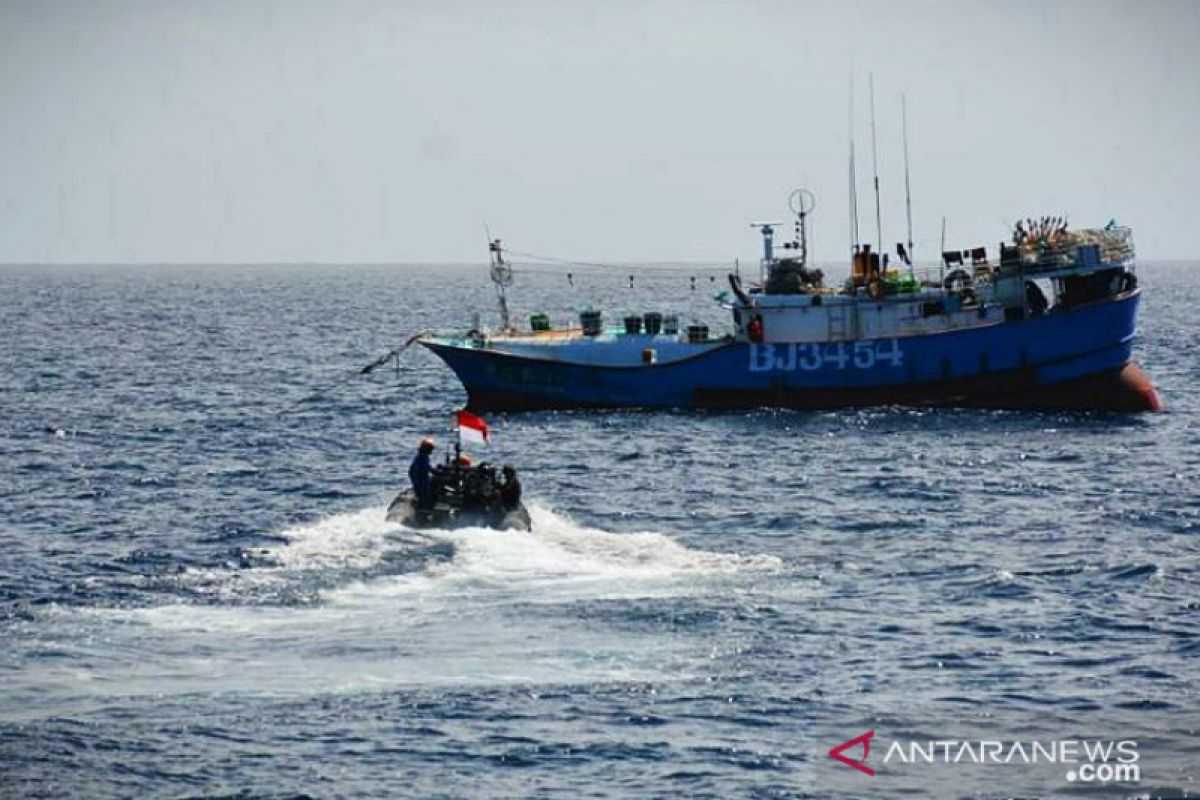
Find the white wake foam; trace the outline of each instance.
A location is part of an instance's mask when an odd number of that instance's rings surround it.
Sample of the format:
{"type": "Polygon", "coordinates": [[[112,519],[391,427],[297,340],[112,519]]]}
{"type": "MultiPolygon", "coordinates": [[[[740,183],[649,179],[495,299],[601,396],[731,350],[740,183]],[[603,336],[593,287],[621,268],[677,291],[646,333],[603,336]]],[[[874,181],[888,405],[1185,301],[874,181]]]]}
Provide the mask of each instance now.
{"type": "MultiPolygon", "coordinates": [[[[453,546],[453,558],[432,564],[421,572],[358,583],[326,593],[331,602],[363,602],[371,597],[426,593],[479,594],[519,592],[523,601],[563,599],[564,594],[602,597],[652,595],[660,596],[671,589],[695,590],[697,579],[777,569],[781,562],[771,556],[718,553],[687,548],[665,534],[654,532],[617,533],[581,526],[566,517],[536,505],[531,507],[532,531],[500,531],[478,528],[418,532],[427,541],[441,541],[453,546]]],[[[381,535],[386,541],[390,536],[386,529],[381,535]]]]}
{"type": "Polygon", "coordinates": [[[371,690],[395,686],[655,680],[702,674],[713,651],[710,632],[673,628],[637,630],[598,622],[585,603],[615,599],[671,604],[739,589],[750,575],[776,570],[781,563],[773,557],[712,552],[689,548],[659,532],[617,533],[582,526],[547,509],[534,506],[532,532],[503,532],[480,529],[417,532],[386,521],[381,507],[337,515],[281,532],[286,542],[266,553],[269,566],[206,573],[204,583],[230,585],[212,604],[178,604],[145,609],[73,610],[51,622],[88,669],[79,675],[28,673],[16,683],[29,697],[82,698],[94,695],[242,691],[303,693],[371,690]],[[319,602],[299,606],[237,603],[235,587],[248,581],[311,582],[316,574],[319,602]]]}
{"type": "Polygon", "coordinates": [[[396,530],[398,526],[384,521],[385,513],[383,509],[371,508],[356,512],[336,515],[284,531],[280,534],[289,541],[286,545],[269,551],[281,567],[293,570],[334,569],[366,569],[375,565],[382,559],[387,543],[387,534],[396,530]]]}

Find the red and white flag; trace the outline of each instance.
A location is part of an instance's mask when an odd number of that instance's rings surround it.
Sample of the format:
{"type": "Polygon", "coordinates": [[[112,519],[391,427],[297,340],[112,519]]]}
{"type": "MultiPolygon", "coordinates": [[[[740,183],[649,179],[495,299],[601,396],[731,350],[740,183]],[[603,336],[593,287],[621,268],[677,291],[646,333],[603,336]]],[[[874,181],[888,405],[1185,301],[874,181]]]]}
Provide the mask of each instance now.
{"type": "Polygon", "coordinates": [[[457,412],[457,418],[458,434],[461,441],[487,445],[490,440],[489,430],[485,420],[465,410],[457,412]]]}

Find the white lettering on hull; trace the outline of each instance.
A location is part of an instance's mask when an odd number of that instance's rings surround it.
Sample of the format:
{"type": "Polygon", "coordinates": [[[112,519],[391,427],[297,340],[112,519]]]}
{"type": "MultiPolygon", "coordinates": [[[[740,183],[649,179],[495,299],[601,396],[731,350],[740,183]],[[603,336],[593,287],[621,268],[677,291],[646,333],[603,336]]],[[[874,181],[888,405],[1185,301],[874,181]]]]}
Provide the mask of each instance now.
{"type": "Polygon", "coordinates": [[[777,372],[812,371],[823,369],[871,369],[879,365],[898,367],[903,366],[903,353],[896,338],[866,341],[818,343],[789,343],[751,344],[749,350],[749,372],[777,372]]]}

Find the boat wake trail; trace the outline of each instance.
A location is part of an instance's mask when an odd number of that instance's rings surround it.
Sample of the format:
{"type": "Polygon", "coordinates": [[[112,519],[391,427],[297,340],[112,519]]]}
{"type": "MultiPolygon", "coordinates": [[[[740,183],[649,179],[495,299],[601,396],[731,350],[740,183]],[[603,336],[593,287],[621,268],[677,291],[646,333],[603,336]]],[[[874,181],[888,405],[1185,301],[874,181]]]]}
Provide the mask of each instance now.
{"type": "MultiPolygon", "coordinates": [[[[393,595],[419,591],[480,592],[520,591],[533,600],[537,594],[574,594],[582,597],[660,595],[676,590],[696,590],[696,577],[733,577],[743,573],[778,570],[780,561],[771,556],[726,554],[689,549],[660,532],[616,533],[581,526],[566,517],[536,505],[531,508],[532,532],[473,529],[415,532],[390,526],[381,533],[385,542],[397,542],[406,547],[437,549],[438,544],[447,547],[451,557],[426,564],[419,574],[396,575],[392,581],[371,581],[328,594],[332,602],[378,591],[393,595]]],[[[312,529],[296,542],[305,559],[313,557],[314,547],[311,538],[319,533],[312,529]]],[[[364,549],[349,559],[361,558],[372,552],[387,552],[373,542],[358,542],[364,549]]],[[[353,543],[334,526],[327,542],[353,543]]]]}
{"type": "Polygon", "coordinates": [[[205,601],[129,609],[56,609],[45,614],[65,664],[88,664],[87,669],[58,670],[44,661],[37,672],[20,676],[13,689],[28,700],[56,697],[55,707],[101,696],[172,695],[195,692],[304,694],[443,685],[550,684],[581,682],[677,679],[700,673],[712,647],[704,634],[686,631],[629,631],[617,612],[606,624],[594,617],[596,607],[670,610],[684,598],[718,597],[782,566],[775,557],[716,553],[688,548],[659,532],[614,533],[582,526],[547,509],[534,506],[531,533],[477,529],[414,531],[385,521],[382,508],[338,515],[281,532],[284,543],[262,554],[263,566],[192,576],[208,590],[205,601]],[[278,587],[300,584],[315,587],[300,603],[278,587]],[[263,603],[269,586],[280,601],[263,603]]]}

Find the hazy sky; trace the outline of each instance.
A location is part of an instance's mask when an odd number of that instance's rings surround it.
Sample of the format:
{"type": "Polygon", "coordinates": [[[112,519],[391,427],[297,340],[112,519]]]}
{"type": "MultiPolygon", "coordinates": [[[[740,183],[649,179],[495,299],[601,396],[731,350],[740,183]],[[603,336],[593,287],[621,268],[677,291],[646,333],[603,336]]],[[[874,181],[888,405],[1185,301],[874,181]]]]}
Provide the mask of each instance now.
{"type": "Polygon", "coordinates": [[[758,245],[749,221],[785,218],[787,192],[802,183],[816,192],[815,247],[819,259],[842,259],[848,247],[847,146],[849,76],[857,75],[857,138],[863,231],[874,239],[866,76],[874,71],[886,243],[904,239],[900,95],[907,94],[915,229],[919,255],[934,256],[944,214],[953,247],[998,242],[1016,217],[1063,212],[1079,224],[1131,223],[1142,258],[1195,257],[1200,203],[1200,2],[589,2],[59,2],[0,2],[0,262],[474,261],[484,258],[484,221],[514,249],[592,260],[726,260],[755,257],[758,245]]]}

